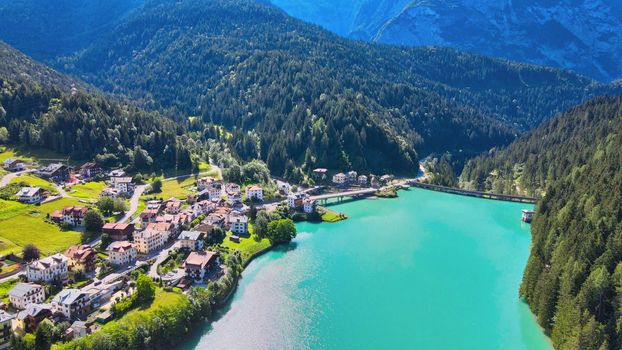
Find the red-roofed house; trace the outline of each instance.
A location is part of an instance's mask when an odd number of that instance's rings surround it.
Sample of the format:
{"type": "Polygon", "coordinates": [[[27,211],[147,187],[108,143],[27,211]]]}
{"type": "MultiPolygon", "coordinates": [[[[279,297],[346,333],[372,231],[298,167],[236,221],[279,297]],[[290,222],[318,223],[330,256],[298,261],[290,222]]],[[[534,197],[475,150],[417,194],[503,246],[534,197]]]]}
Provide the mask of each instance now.
{"type": "Polygon", "coordinates": [[[88,208],[80,206],[69,206],[63,208],[62,213],[62,223],[67,224],[73,225],[75,227],[84,225],[84,218],[87,212],[88,212],[88,208]]]}
{"type": "Polygon", "coordinates": [[[127,223],[107,223],[102,227],[102,232],[109,235],[113,241],[126,241],[131,237],[135,230],[134,225],[127,223]]]}
{"type": "Polygon", "coordinates": [[[108,259],[112,265],[123,265],[131,263],[135,261],[137,255],[137,251],[134,244],[128,241],[118,241],[110,244],[107,249],[108,255],[108,259]]]}
{"type": "Polygon", "coordinates": [[[90,245],[77,245],[69,247],[63,254],[69,259],[69,269],[73,271],[88,272],[95,270],[96,263],[96,259],[97,255],[93,249],[90,245]]]}
{"type": "Polygon", "coordinates": [[[219,254],[216,252],[206,252],[192,252],[184,262],[184,266],[187,276],[195,280],[202,280],[209,271],[219,265],[219,254]]]}

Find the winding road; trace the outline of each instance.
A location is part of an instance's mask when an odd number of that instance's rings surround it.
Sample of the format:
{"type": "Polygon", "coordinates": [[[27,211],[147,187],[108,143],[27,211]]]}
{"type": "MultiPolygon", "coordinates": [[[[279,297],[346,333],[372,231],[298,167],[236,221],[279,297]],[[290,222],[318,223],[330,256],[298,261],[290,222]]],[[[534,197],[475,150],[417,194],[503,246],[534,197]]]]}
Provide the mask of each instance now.
{"type": "Polygon", "coordinates": [[[11,172],[6,174],[1,178],[0,179],[0,188],[7,186],[13,179],[23,174],[29,173],[35,171],[31,169],[28,169],[30,170],[26,170],[17,172],[11,172]]]}

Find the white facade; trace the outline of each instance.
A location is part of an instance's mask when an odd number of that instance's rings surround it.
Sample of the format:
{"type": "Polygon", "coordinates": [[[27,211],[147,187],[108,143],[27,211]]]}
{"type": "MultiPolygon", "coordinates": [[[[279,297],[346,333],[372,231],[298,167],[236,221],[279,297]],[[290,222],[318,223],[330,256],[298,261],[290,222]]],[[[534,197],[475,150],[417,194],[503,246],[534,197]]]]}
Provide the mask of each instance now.
{"type": "Polygon", "coordinates": [[[70,259],[59,253],[31,263],[27,267],[26,273],[28,281],[41,281],[50,282],[56,279],[63,280],[67,278],[68,272],[68,260],[70,259]]]}
{"type": "Polygon", "coordinates": [[[255,199],[258,200],[263,201],[263,190],[260,186],[254,185],[252,186],[248,186],[245,191],[246,191],[246,199],[249,200],[255,199]]]}
{"type": "Polygon", "coordinates": [[[131,242],[127,241],[118,241],[110,244],[107,249],[108,253],[108,259],[112,265],[124,265],[132,263],[136,260],[137,255],[137,251],[135,247],[131,242]]]}
{"type": "Polygon", "coordinates": [[[45,291],[43,286],[37,284],[29,283],[19,283],[8,292],[9,299],[14,308],[21,310],[25,309],[28,304],[37,304],[42,303],[45,299],[45,291]]]}
{"type": "Polygon", "coordinates": [[[368,177],[364,175],[360,175],[359,177],[358,175],[358,184],[362,186],[363,186],[367,185],[368,181],[368,177]]]}
{"type": "Polygon", "coordinates": [[[347,177],[346,175],[342,173],[340,173],[333,175],[333,179],[332,177],[333,183],[334,183],[338,185],[342,185],[346,183],[347,181],[347,177]]]}
{"type": "Polygon", "coordinates": [[[41,202],[44,198],[42,189],[38,187],[22,187],[16,195],[19,201],[23,203],[33,204],[41,202]]]}
{"type": "Polygon", "coordinates": [[[311,199],[305,199],[303,202],[303,211],[306,213],[313,213],[315,210],[315,201],[311,199]]]}
{"type": "Polygon", "coordinates": [[[77,289],[64,289],[53,298],[52,303],[55,312],[61,312],[68,320],[75,316],[79,316],[83,314],[85,310],[89,307],[90,299],[88,294],[77,289]]]}
{"type": "Polygon", "coordinates": [[[122,193],[129,194],[133,193],[136,185],[133,183],[131,178],[129,177],[115,177],[111,179],[111,183],[115,189],[121,192],[122,193]]]}
{"type": "Polygon", "coordinates": [[[248,219],[246,216],[242,215],[231,215],[229,219],[230,229],[233,233],[238,234],[244,234],[248,232],[248,219]]]}

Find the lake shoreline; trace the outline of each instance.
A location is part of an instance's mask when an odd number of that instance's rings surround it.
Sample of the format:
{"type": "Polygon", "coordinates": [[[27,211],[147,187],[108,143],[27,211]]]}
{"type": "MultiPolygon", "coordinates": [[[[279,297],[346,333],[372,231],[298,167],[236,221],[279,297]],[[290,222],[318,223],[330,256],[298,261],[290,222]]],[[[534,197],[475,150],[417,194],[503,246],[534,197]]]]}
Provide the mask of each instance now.
{"type": "MultiPolygon", "coordinates": [[[[221,324],[226,324],[228,319],[235,316],[238,312],[231,313],[230,307],[234,309],[241,307],[238,302],[242,295],[246,296],[250,293],[248,289],[249,285],[253,285],[256,275],[271,274],[268,272],[274,268],[274,265],[266,266],[266,260],[259,258],[276,251],[280,259],[291,259],[291,252],[279,252],[278,247],[270,247],[249,259],[245,265],[244,270],[240,276],[245,277],[236,281],[235,286],[230,292],[225,300],[219,303],[218,310],[215,310],[215,314],[220,314],[212,321],[208,322],[204,325],[196,328],[205,330],[197,334],[194,330],[191,334],[190,338],[194,338],[194,340],[190,340],[184,349],[192,349],[194,345],[201,349],[199,339],[204,337],[211,338],[213,333],[222,334],[217,331],[222,327],[221,324]],[[251,262],[261,261],[259,265],[249,271],[247,268],[251,262]],[[244,293],[242,294],[235,294],[237,292],[244,293]],[[214,328],[213,324],[218,324],[214,328]]],[[[445,194],[438,196],[432,195],[437,191],[431,191],[420,189],[415,191],[426,197],[431,196],[436,198],[443,202],[453,198],[460,197],[455,195],[445,194]]],[[[325,231],[320,227],[328,228],[334,226],[330,225],[321,225],[305,223],[299,223],[303,228],[298,230],[306,232],[310,229],[312,231],[318,230],[325,231]]],[[[361,219],[352,221],[352,223],[361,221],[365,221],[374,216],[373,211],[368,214],[362,213],[352,213],[346,211],[351,218],[361,219]]],[[[404,206],[398,201],[381,201],[387,203],[380,206],[381,208],[387,206],[404,206]]],[[[360,200],[343,204],[352,207],[367,207],[364,205],[354,204],[360,200]]],[[[302,246],[298,246],[293,255],[299,254],[299,249],[309,249],[306,244],[302,246]]],[[[509,213],[512,220],[520,221],[520,216],[514,216],[513,211],[509,213]]],[[[486,203],[498,202],[499,201],[482,201],[472,202],[486,206],[486,203]]],[[[306,235],[301,238],[305,241],[310,238],[306,235]]],[[[516,296],[516,290],[512,289],[512,295],[516,296]]],[[[531,323],[533,317],[530,315],[528,318],[531,323]]],[[[521,274],[525,266],[521,266],[520,272],[521,274]]],[[[407,201],[412,196],[405,196],[407,201]]],[[[517,300],[518,298],[512,296],[512,300],[517,300]]],[[[379,201],[375,200],[368,202],[373,203],[379,201]]],[[[514,211],[518,211],[518,207],[515,207],[514,211]]],[[[269,256],[268,261],[274,258],[269,256]]],[[[529,241],[532,239],[529,234],[529,241]]],[[[464,200],[471,201],[469,198],[464,200]]],[[[508,203],[515,205],[517,203],[508,203]]],[[[336,230],[341,230],[344,228],[340,228],[336,230]]],[[[340,235],[344,237],[349,235],[340,235]]],[[[526,250],[528,253],[528,244],[526,250]]],[[[350,222],[348,219],[345,223],[350,222]]],[[[518,225],[516,223],[511,225],[518,225]]]]}

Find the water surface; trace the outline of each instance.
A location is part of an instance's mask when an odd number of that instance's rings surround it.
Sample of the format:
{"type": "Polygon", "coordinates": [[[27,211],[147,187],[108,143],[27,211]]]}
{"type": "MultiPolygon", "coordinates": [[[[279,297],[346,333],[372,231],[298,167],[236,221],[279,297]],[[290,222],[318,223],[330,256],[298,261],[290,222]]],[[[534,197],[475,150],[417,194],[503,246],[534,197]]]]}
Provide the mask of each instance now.
{"type": "Polygon", "coordinates": [[[518,289],[529,252],[530,239],[529,226],[520,221],[520,211],[531,206],[519,204],[472,198],[416,189],[401,192],[398,200],[366,200],[339,205],[334,208],[348,214],[351,219],[335,224],[299,224],[299,237],[291,245],[271,252],[255,260],[247,269],[231,302],[218,319],[183,345],[183,349],[395,349],[522,349],[535,350],[552,348],[527,307],[518,297],[518,289]]]}

